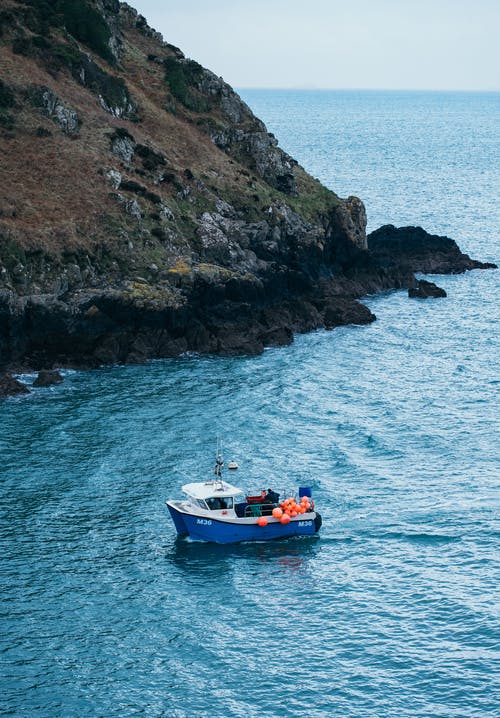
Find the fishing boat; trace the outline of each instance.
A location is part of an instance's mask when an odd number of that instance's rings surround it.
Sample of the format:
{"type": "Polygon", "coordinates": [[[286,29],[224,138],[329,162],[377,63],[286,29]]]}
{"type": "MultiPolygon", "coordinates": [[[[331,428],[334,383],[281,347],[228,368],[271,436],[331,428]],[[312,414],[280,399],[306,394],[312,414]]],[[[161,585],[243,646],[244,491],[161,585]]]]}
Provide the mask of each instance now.
{"type": "Polygon", "coordinates": [[[179,500],[168,500],[166,503],[178,534],[196,540],[223,544],[247,541],[263,541],[298,536],[312,536],[319,531],[322,521],[320,514],[315,510],[310,487],[300,487],[296,496],[288,492],[282,498],[278,492],[262,490],[260,494],[250,494],[224,480],[222,476],[223,461],[218,454],[214,470],[216,476],[208,481],[195,483],[187,483],[181,487],[186,498],[179,500]]]}

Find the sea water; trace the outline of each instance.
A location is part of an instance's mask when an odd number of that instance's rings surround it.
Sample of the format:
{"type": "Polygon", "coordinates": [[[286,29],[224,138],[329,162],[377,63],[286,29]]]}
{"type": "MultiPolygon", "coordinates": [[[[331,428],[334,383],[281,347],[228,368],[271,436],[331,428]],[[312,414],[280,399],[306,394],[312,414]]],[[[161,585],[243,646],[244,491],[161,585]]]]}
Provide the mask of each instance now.
{"type": "MultiPolygon", "coordinates": [[[[89,372],[66,372],[64,384],[0,404],[1,578],[0,714],[33,718],[79,717],[266,718],[290,717],[389,718],[482,718],[499,715],[498,672],[499,618],[498,271],[477,271],[435,279],[448,293],[446,300],[410,300],[403,290],[365,299],[379,321],[364,327],[345,327],[298,336],[291,347],[268,349],[262,356],[230,358],[186,356],[141,366],[111,367],[89,372]],[[210,477],[217,432],[222,436],[226,460],[235,459],[241,468],[229,479],[255,489],[309,484],[324,520],[319,538],[227,546],[208,545],[177,539],[164,503],[188,481],[210,477]]],[[[451,236],[474,257],[498,262],[499,94],[244,91],[243,97],[302,165],[343,196],[356,193],[367,202],[370,229],[384,223],[423,225],[428,231],[451,236]]]]}

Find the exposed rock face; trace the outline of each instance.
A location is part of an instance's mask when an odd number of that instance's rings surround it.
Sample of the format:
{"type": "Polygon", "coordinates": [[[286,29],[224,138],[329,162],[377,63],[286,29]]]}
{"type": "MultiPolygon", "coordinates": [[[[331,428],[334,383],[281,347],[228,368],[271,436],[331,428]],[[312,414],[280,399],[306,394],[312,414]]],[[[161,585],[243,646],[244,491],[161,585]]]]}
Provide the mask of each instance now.
{"type": "Polygon", "coordinates": [[[427,235],[422,229],[385,227],[366,238],[366,215],[363,203],[356,196],[343,200],[312,177],[279,147],[276,139],[227,83],[168,43],[131,7],[116,0],[81,0],[77,3],[37,0],[5,0],[0,39],[0,365],[41,367],[142,361],[151,357],[175,356],[186,351],[255,354],[266,346],[289,344],[294,333],[349,323],[366,324],[375,318],[357,299],[370,292],[415,286],[414,271],[459,271],[484,265],[462,255],[453,240],[427,235]]]}
{"type": "Polygon", "coordinates": [[[113,189],[119,189],[122,179],[121,173],[113,169],[109,169],[106,174],[108,180],[113,189]]]}
{"type": "Polygon", "coordinates": [[[122,129],[115,132],[111,139],[111,150],[122,162],[128,166],[130,166],[134,155],[136,144],[132,136],[125,130],[122,129]]]}
{"type": "Polygon", "coordinates": [[[343,298],[332,298],[326,304],[324,312],[324,320],[325,328],[330,329],[348,324],[356,324],[361,325],[370,323],[376,320],[376,316],[364,305],[354,300],[343,298]]]}
{"type": "Polygon", "coordinates": [[[481,269],[496,268],[494,264],[477,261],[462,253],[455,241],[449,238],[430,234],[420,227],[407,227],[397,228],[392,225],[386,225],[373,232],[368,236],[368,246],[371,253],[384,265],[397,264],[408,267],[412,271],[433,274],[454,274],[477,268],[481,269]]]}
{"type": "Polygon", "coordinates": [[[408,296],[411,298],[420,298],[425,299],[430,297],[435,298],[442,297],[446,297],[447,295],[446,291],[433,283],[425,280],[417,280],[415,286],[408,288],[408,296]]]}
{"type": "Polygon", "coordinates": [[[349,196],[345,202],[339,209],[339,213],[342,217],[341,221],[345,231],[350,240],[359,248],[365,250],[367,249],[367,243],[366,230],[367,220],[365,207],[362,201],[357,197],[353,196],[349,196]]]}
{"type": "Polygon", "coordinates": [[[294,161],[282,151],[277,151],[277,140],[263,128],[249,131],[230,124],[214,127],[207,125],[203,125],[215,145],[231,156],[241,161],[271,185],[285,194],[293,196],[297,194],[295,178],[293,172],[294,161]]]}
{"type": "Polygon", "coordinates": [[[80,128],[80,121],[77,114],[72,108],[65,105],[61,102],[55,93],[46,87],[35,87],[29,90],[30,98],[34,106],[39,108],[46,116],[50,118],[68,135],[77,135],[80,128]]]}
{"type": "Polygon", "coordinates": [[[40,370],[36,379],[33,384],[34,387],[45,387],[55,385],[63,382],[64,380],[63,376],[56,370],[40,370]]]}
{"type": "Polygon", "coordinates": [[[0,374],[0,398],[11,396],[21,395],[30,393],[29,389],[23,384],[8,373],[0,374]]]}

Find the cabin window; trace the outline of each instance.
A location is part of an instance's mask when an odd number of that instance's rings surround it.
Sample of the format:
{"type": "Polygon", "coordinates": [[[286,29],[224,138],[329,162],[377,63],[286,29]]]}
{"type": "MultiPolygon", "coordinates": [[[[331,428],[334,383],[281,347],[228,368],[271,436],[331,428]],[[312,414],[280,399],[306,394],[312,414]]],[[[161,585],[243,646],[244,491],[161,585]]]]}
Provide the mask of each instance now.
{"type": "Polygon", "coordinates": [[[206,502],[210,510],[233,509],[233,497],[213,497],[207,499],[206,502]]]}

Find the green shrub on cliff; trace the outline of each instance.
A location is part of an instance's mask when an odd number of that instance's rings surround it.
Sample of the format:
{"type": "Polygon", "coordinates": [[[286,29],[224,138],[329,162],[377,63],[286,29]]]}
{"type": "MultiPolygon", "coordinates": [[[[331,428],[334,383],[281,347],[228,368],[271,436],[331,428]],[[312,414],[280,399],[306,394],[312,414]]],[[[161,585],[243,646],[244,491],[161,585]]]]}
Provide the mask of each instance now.
{"type": "Polygon", "coordinates": [[[188,109],[197,112],[207,112],[209,109],[209,103],[206,97],[203,96],[196,87],[203,77],[203,67],[196,62],[191,60],[180,60],[174,57],[168,57],[164,62],[166,80],[172,95],[188,109]]]}
{"type": "Polygon", "coordinates": [[[111,32],[103,16],[83,0],[23,0],[24,4],[30,6],[31,12],[28,16],[30,29],[41,34],[45,34],[49,26],[63,26],[75,38],[89,47],[100,56],[109,62],[114,64],[114,58],[110,49],[109,43],[111,32]]]}
{"type": "Polygon", "coordinates": [[[15,103],[15,97],[13,92],[11,88],[7,85],[0,79],[0,109],[6,108],[13,107],[15,103]]]}
{"type": "Polygon", "coordinates": [[[14,127],[14,120],[13,116],[6,112],[6,110],[15,106],[15,96],[11,88],[0,79],[0,126],[10,130],[14,127]]]}
{"type": "Polygon", "coordinates": [[[63,15],[66,28],[76,39],[87,45],[103,58],[113,64],[114,59],[109,46],[109,42],[111,35],[110,30],[102,15],[84,2],[74,2],[74,0],[58,0],[57,4],[63,15]]]}

